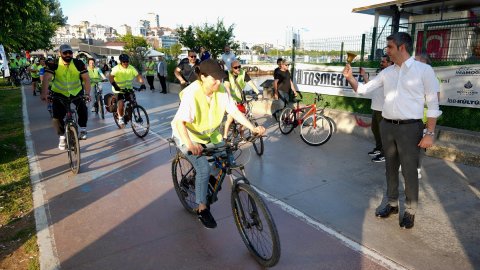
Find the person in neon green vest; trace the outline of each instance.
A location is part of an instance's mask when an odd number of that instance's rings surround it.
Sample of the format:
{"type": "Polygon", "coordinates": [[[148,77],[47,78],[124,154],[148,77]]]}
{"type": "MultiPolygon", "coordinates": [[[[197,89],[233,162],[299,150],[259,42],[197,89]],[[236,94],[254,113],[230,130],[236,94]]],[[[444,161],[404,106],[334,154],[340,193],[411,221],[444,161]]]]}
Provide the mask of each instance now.
{"type": "MultiPolygon", "coordinates": [[[[73,58],[73,52],[72,47],[68,44],[64,44],[59,47],[60,58],[55,61],[47,61],[42,83],[41,99],[46,102],[47,99],[50,81],[52,81],[51,87],[52,95],[57,96],[62,98],[83,96],[90,102],[90,79],[85,64],[81,61],[73,58]]],[[[52,104],[53,117],[52,122],[59,136],[59,142],[58,149],[65,150],[64,122],[63,120],[67,112],[65,106],[55,98],[52,104]]],[[[78,115],[79,135],[79,139],[83,140],[87,139],[87,133],[86,129],[88,118],[88,114],[87,107],[83,99],[78,99],[73,102],[76,106],[78,115]]]]}
{"type": "Polygon", "coordinates": [[[98,107],[97,93],[98,91],[98,83],[103,80],[106,80],[106,78],[102,71],[97,67],[95,65],[95,59],[93,58],[89,58],[88,61],[88,65],[87,69],[89,76],[91,85],[91,89],[95,92],[93,92],[93,96],[95,97],[95,101],[92,106],[91,111],[93,112],[97,111],[97,115],[99,111],[94,109],[98,107]]]}
{"type": "Polygon", "coordinates": [[[197,80],[180,92],[181,103],[177,112],[171,124],[174,138],[180,150],[184,153],[186,157],[192,164],[196,172],[195,184],[196,202],[199,206],[197,211],[198,217],[205,227],[210,228],[216,228],[216,223],[207,206],[207,196],[208,182],[210,174],[210,167],[206,157],[200,155],[203,149],[202,144],[223,144],[222,140],[222,136],[218,129],[221,124],[225,112],[229,113],[234,119],[247,128],[261,135],[265,133],[265,128],[261,126],[256,127],[251,123],[247,119],[237,108],[234,102],[229,96],[221,82],[226,77],[226,73],[222,69],[216,60],[210,59],[201,62],[195,69],[197,76],[197,80]]]}
{"type": "MultiPolygon", "coordinates": [[[[235,101],[239,110],[245,113],[245,109],[243,97],[243,91],[247,83],[253,89],[256,94],[260,93],[258,89],[245,70],[241,69],[240,63],[237,59],[231,62],[231,68],[228,72],[228,80],[225,81],[224,84],[227,91],[235,101]]],[[[224,134],[223,136],[225,140],[228,135],[229,128],[233,120],[232,116],[228,115],[225,125],[224,134]]],[[[243,129],[241,129],[240,132],[243,137],[243,129]]]]}
{"type": "Polygon", "coordinates": [[[129,65],[129,56],[126,54],[119,55],[120,65],[116,65],[112,70],[109,76],[110,83],[112,84],[112,91],[115,95],[115,97],[117,104],[117,113],[119,117],[118,121],[119,125],[124,125],[124,110],[125,90],[133,90],[133,79],[137,78],[137,81],[141,83],[140,89],[142,90],[146,89],[142,75],[131,65],[129,65]]]}
{"type": "Polygon", "coordinates": [[[152,57],[149,57],[147,62],[144,63],[145,69],[146,70],[145,75],[151,91],[153,92],[155,90],[154,85],[154,76],[156,71],[155,70],[156,65],[154,62],[152,57]]]}
{"type": "Polygon", "coordinates": [[[40,82],[40,71],[43,67],[44,69],[45,62],[43,58],[43,66],[41,62],[42,57],[40,60],[38,58],[28,69],[28,70],[31,74],[32,80],[32,91],[34,96],[36,96],[36,92],[37,86],[40,82]]]}

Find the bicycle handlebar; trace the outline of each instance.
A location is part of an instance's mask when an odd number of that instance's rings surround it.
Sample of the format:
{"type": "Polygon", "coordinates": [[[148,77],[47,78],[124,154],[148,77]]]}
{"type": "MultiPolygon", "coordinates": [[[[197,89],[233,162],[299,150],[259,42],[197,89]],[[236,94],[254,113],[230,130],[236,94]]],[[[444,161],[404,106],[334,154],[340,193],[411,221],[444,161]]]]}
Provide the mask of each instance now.
{"type": "MultiPolygon", "coordinates": [[[[215,154],[222,153],[223,153],[228,150],[232,151],[236,151],[238,148],[239,142],[225,142],[225,144],[220,146],[210,147],[204,144],[201,144],[204,149],[202,151],[200,155],[203,156],[211,156],[215,154]]],[[[253,142],[258,139],[262,137],[267,137],[264,135],[255,134],[251,136],[250,136],[243,141],[246,142],[253,142]]],[[[173,144],[176,146],[174,139],[170,138],[169,137],[168,142],[173,144]]],[[[187,154],[191,155],[194,154],[190,151],[187,151],[187,154]]]]}

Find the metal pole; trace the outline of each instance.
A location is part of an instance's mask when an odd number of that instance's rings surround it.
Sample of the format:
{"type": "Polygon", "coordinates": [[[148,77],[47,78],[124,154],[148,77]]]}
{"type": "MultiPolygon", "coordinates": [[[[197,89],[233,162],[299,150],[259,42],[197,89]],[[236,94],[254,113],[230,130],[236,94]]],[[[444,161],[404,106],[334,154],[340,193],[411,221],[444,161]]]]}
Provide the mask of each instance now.
{"type": "Polygon", "coordinates": [[[341,42],[341,46],[340,57],[340,63],[343,63],[343,54],[344,46],[344,42],[341,42]]]}
{"type": "Polygon", "coordinates": [[[366,35],[364,34],[362,34],[362,38],[361,51],[361,57],[360,62],[362,66],[363,63],[365,48],[365,41],[366,35]]]}
{"type": "Polygon", "coordinates": [[[372,61],[374,60],[374,56],[376,47],[376,41],[377,27],[373,27],[372,38],[371,52],[370,55],[369,60],[372,61]]]}

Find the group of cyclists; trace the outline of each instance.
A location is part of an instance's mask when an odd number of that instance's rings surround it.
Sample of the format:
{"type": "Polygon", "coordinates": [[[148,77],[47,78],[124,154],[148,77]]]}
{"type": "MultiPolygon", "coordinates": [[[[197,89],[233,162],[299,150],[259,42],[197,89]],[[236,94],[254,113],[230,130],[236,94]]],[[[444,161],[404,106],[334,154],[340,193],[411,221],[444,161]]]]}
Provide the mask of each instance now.
{"type": "MultiPolygon", "coordinates": [[[[255,126],[247,119],[242,111],[242,90],[248,83],[258,95],[259,91],[238,61],[232,61],[230,71],[226,71],[219,62],[213,59],[207,59],[200,62],[195,61],[191,68],[196,79],[187,84],[180,93],[180,105],[171,124],[174,138],[178,147],[192,164],[196,172],[196,199],[199,206],[197,212],[199,219],[206,228],[216,228],[216,222],[210,212],[206,201],[210,168],[207,158],[200,155],[205,145],[222,145],[227,136],[228,126],[234,120],[258,135],[265,134],[265,128],[261,126],[255,126]],[[219,129],[226,113],[228,113],[226,130],[223,135],[219,129]]],[[[75,105],[78,117],[79,135],[80,140],[87,140],[87,132],[88,110],[86,103],[91,100],[92,86],[99,82],[108,80],[112,86],[112,91],[115,96],[119,124],[123,125],[125,93],[133,89],[133,82],[135,78],[141,85],[140,90],[146,89],[143,77],[130,63],[130,57],[126,54],[120,54],[119,59],[119,64],[113,67],[107,78],[96,65],[94,59],[88,59],[88,66],[81,60],[73,58],[73,49],[69,44],[64,44],[59,47],[59,57],[48,61],[42,57],[29,67],[35,85],[32,87],[34,96],[37,84],[41,84],[41,100],[52,103],[52,124],[59,138],[58,149],[65,150],[65,135],[64,120],[67,110],[59,99],[71,99],[75,105]],[[48,98],[53,95],[57,98],[48,98]],[[75,97],[84,97],[79,99],[75,97]]],[[[196,53],[192,51],[189,55],[190,59],[195,59],[196,53]]],[[[92,107],[97,106],[95,102],[92,107]]]]}

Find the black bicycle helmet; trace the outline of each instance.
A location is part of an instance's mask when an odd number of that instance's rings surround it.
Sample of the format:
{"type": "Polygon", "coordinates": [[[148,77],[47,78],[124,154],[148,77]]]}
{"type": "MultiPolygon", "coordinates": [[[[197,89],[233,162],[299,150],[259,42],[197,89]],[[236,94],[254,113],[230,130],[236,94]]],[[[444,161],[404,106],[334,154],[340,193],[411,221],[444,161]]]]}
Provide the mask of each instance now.
{"type": "Polygon", "coordinates": [[[129,56],[126,54],[121,54],[119,57],[120,62],[129,62],[129,56]]]}

